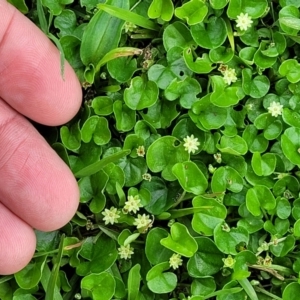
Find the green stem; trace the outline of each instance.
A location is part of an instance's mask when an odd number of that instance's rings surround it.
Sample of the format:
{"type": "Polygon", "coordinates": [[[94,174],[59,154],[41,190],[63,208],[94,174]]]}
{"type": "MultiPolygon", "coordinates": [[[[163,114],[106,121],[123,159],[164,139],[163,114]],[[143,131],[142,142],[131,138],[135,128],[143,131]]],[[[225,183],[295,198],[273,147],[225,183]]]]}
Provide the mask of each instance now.
{"type": "Polygon", "coordinates": [[[282,298],[275,295],[269,292],[262,288],[258,287],[255,286],[254,289],[258,292],[266,295],[270,297],[275,300],[282,300],[282,298]]]}
{"type": "Polygon", "coordinates": [[[184,199],[184,197],[186,193],[186,191],[184,190],[180,197],[178,199],[172,206],[172,208],[174,208],[180,204],[184,199]]]}

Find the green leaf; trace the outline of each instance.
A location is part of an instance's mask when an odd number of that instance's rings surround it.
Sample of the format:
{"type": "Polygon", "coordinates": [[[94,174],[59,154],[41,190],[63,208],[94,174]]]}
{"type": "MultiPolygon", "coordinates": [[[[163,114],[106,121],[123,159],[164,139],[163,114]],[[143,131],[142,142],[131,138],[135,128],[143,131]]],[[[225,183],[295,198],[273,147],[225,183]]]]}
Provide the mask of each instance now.
{"type": "Polygon", "coordinates": [[[166,89],[173,79],[178,78],[176,79],[182,80],[186,77],[192,75],[192,72],[188,68],[185,63],[182,57],[182,49],[179,47],[172,47],[167,53],[167,57],[168,65],[166,66],[158,64],[151,66],[148,72],[148,76],[150,81],[154,81],[160,89],[166,89]]]}
{"type": "Polygon", "coordinates": [[[243,188],[243,179],[239,173],[239,172],[232,168],[228,166],[224,166],[226,167],[221,167],[216,170],[213,174],[213,176],[211,182],[211,186],[213,193],[224,193],[227,189],[235,193],[236,193],[240,192],[243,188]]]}
{"type": "Polygon", "coordinates": [[[284,108],[282,113],[282,117],[284,122],[292,127],[295,127],[300,128],[300,114],[296,111],[291,110],[288,108],[284,108]]]}
{"type": "Polygon", "coordinates": [[[122,56],[124,57],[118,57],[114,59],[109,61],[107,64],[107,68],[109,73],[111,77],[117,80],[118,82],[123,83],[127,82],[130,79],[137,68],[137,63],[136,59],[132,59],[131,57],[122,56]]]}
{"type": "Polygon", "coordinates": [[[208,198],[203,196],[196,196],[192,202],[195,209],[199,207],[204,207],[203,211],[194,213],[192,221],[192,226],[193,230],[200,234],[204,234],[208,236],[213,235],[213,231],[216,226],[217,225],[223,222],[226,217],[227,213],[226,207],[222,204],[212,198],[208,198]]]}
{"type": "Polygon", "coordinates": [[[55,261],[51,274],[50,279],[49,277],[49,282],[47,287],[45,300],[55,300],[56,298],[55,294],[55,290],[57,283],[59,279],[59,272],[62,258],[63,254],[63,250],[65,234],[64,236],[64,233],[61,237],[60,244],[59,243],[58,253],[55,259],[55,261]]]}
{"type": "Polygon", "coordinates": [[[98,213],[102,211],[104,209],[106,201],[106,196],[105,198],[104,192],[106,185],[108,181],[108,175],[102,170],[100,170],[100,171],[88,177],[84,177],[80,179],[78,183],[80,191],[80,201],[81,203],[85,203],[91,200],[93,201],[90,204],[90,208],[93,213],[98,213]]]}
{"type": "Polygon", "coordinates": [[[201,87],[197,80],[194,79],[189,77],[187,77],[183,80],[179,80],[175,78],[166,89],[165,92],[165,96],[169,101],[173,101],[179,98],[180,103],[183,108],[187,108],[187,109],[191,108],[192,104],[196,102],[197,100],[196,95],[200,93],[201,91],[201,87]]]}
{"type": "Polygon", "coordinates": [[[141,266],[138,264],[137,264],[131,268],[129,272],[128,279],[128,294],[127,299],[129,300],[133,300],[137,299],[137,296],[139,291],[141,278],[140,273],[141,266]]]}
{"type": "Polygon", "coordinates": [[[66,4],[70,4],[74,1],[72,0],[63,0],[65,1],[57,0],[42,0],[42,4],[48,8],[53,15],[60,15],[63,9],[66,4]]]}
{"type": "Polygon", "coordinates": [[[175,14],[179,19],[186,20],[189,26],[190,25],[194,25],[199,23],[203,21],[206,16],[208,12],[208,8],[206,4],[200,0],[190,0],[182,5],[182,6],[176,8],[175,10],[175,14]]]}
{"type": "Polygon", "coordinates": [[[271,49],[266,41],[262,41],[259,46],[259,48],[254,55],[254,61],[256,65],[263,69],[272,67],[276,62],[277,58],[277,53],[276,49],[274,50],[275,54],[271,54],[270,56],[271,49]]]}
{"type": "MultiPolygon", "coordinates": [[[[54,20],[54,26],[60,30],[60,36],[65,36],[76,35],[77,22],[76,21],[76,15],[73,10],[65,9],[61,12],[61,14],[57,16],[54,20]]],[[[80,36],[77,37],[80,38],[80,36]]]]}
{"type": "Polygon", "coordinates": [[[116,48],[111,50],[103,56],[99,62],[96,65],[94,69],[95,71],[94,70],[95,73],[99,72],[100,68],[105,65],[105,64],[118,58],[142,54],[142,50],[138,49],[139,48],[127,47],[119,47],[121,48],[116,48]]]}
{"type": "Polygon", "coordinates": [[[39,281],[41,280],[42,274],[43,269],[46,261],[47,256],[43,256],[35,259],[24,268],[18,272],[14,274],[15,279],[19,287],[25,289],[30,289],[38,285],[39,281]]]}
{"type": "Polygon", "coordinates": [[[206,237],[196,237],[195,239],[198,245],[198,249],[196,253],[188,260],[187,267],[188,272],[191,277],[196,278],[206,277],[212,275],[216,274],[221,269],[223,265],[223,260],[222,262],[223,255],[212,240],[206,237]]]}
{"type": "Polygon", "coordinates": [[[101,115],[105,116],[110,115],[113,111],[113,101],[110,97],[106,96],[97,96],[99,97],[95,97],[92,101],[92,103],[91,105],[97,115],[101,115]]]}
{"type": "Polygon", "coordinates": [[[113,109],[116,120],[116,127],[118,131],[129,131],[134,127],[136,120],[136,115],[135,111],[131,109],[125,104],[120,100],[118,100],[113,103],[113,109]]]}
{"type": "Polygon", "coordinates": [[[172,1],[170,0],[166,0],[162,1],[158,0],[153,0],[148,9],[148,14],[149,18],[154,19],[160,18],[165,21],[167,22],[170,21],[173,15],[174,11],[174,5],[172,1]]]}
{"type": "Polygon", "coordinates": [[[221,63],[225,64],[229,62],[233,58],[234,54],[233,50],[231,48],[227,48],[224,46],[220,46],[220,47],[213,49],[212,48],[209,52],[209,56],[210,60],[214,63],[221,63]]]}
{"type": "Polygon", "coordinates": [[[175,164],[172,168],[173,173],[177,178],[180,184],[185,191],[198,195],[203,194],[206,190],[208,186],[208,183],[206,178],[202,172],[195,163],[188,161],[187,162],[179,163],[175,164]]]}
{"type": "Polygon", "coordinates": [[[273,195],[269,189],[265,186],[261,185],[257,185],[248,190],[246,196],[246,204],[249,211],[255,216],[260,216],[261,214],[261,209],[271,210],[275,208],[276,206],[276,201],[273,195]]]}
{"type": "Polygon", "coordinates": [[[210,100],[210,94],[207,94],[207,95],[200,99],[200,101],[195,102],[192,106],[192,112],[197,115],[196,117],[203,127],[208,130],[217,129],[224,125],[227,119],[228,115],[228,109],[223,107],[219,107],[212,104],[210,100]]]}
{"type": "Polygon", "coordinates": [[[105,167],[107,164],[118,161],[120,159],[125,156],[126,156],[131,152],[128,150],[123,150],[111,155],[104,158],[99,161],[85,167],[79,171],[75,173],[75,177],[79,178],[92,175],[96,173],[105,167]]]}
{"type": "Polygon", "coordinates": [[[93,116],[89,118],[88,118],[83,125],[81,131],[81,138],[83,142],[88,143],[89,143],[92,138],[96,145],[104,145],[108,143],[110,141],[111,137],[111,133],[108,126],[108,122],[106,118],[103,117],[93,116]]]}
{"type": "Polygon", "coordinates": [[[183,144],[178,141],[175,137],[169,136],[165,136],[158,139],[152,143],[148,149],[146,158],[147,164],[150,170],[155,173],[162,172],[162,177],[167,180],[171,181],[176,180],[176,176],[173,174],[172,170],[173,166],[177,163],[183,162],[188,160],[189,156],[188,152],[184,150],[183,144]]]}
{"type": "MultiPolygon", "coordinates": [[[[92,63],[95,67],[99,61],[111,50],[117,47],[121,36],[121,33],[124,22],[116,17],[114,17],[108,13],[100,9],[92,18],[87,25],[84,32],[80,49],[80,56],[83,63],[88,67],[92,63]]],[[[105,3],[112,5],[116,7],[120,7],[125,9],[129,9],[129,0],[109,0],[105,3]]]]}
{"type": "Polygon", "coordinates": [[[203,48],[208,49],[213,49],[217,48],[223,44],[226,39],[227,35],[226,26],[225,22],[222,18],[218,18],[214,16],[209,18],[207,23],[201,23],[194,25],[191,26],[191,33],[193,38],[198,45],[203,48]]]}
{"type": "MultiPolygon", "coordinates": [[[[143,179],[142,175],[146,173],[147,173],[148,169],[145,159],[142,157],[124,157],[116,164],[123,170],[125,177],[125,186],[134,186],[141,182],[143,179]]],[[[129,150],[123,150],[126,151],[131,151],[129,150]]]]}
{"type": "Polygon", "coordinates": [[[210,4],[211,5],[213,9],[221,9],[225,7],[227,5],[228,1],[229,0],[209,0],[210,4]]]}
{"type": "Polygon", "coordinates": [[[129,88],[126,88],[124,92],[124,100],[126,104],[130,109],[135,110],[141,110],[145,108],[149,107],[155,104],[158,98],[159,91],[157,86],[155,82],[149,81],[144,77],[138,77],[134,77],[131,81],[129,88]]]}
{"type": "Polygon", "coordinates": [[[238,15],[242,12],[244,13],[248,13],[251,18],[256,19],[263,16],[265,13],[268,7],[268,2],[265,0],[230,0],[227,12],[228,17],[232,19],[236,19],[238,15]]]}
{"type": "Polygon", "coordinates": [[[150,124],[154,128],[168,128],[173,120],[179,115],[179,111],[177,109],[178,105],[178,101],[174,101],[172,102],[163,100],[159,97],[156,103],[147,109],[147,112],[145,113],[142,111],[139,112],[145,121],[150,124]]]}
{"type": "Polygon", "coordinates": [[[133,24],[152,30],[157,31],[160,29],[159,28],[156,23],[155,23],[148,19],[138,14],[132,12],[127,9],[129,9],[128,5],[124,6],[117,6],[113,3],[108,2],[107,0],[106,4],[98,4],[98,8],[106,12],[115,17],[125,21],[135,23],[133,24]]]}
{"type": "Polygon", "coordinates": [[[286,33],[290,35],[297,35],[297,34],[300,29],[300,25],[299,18],[300,14],[298,9],[296,6],[292,5],[288,5],[284,7],[279,11],[279,24],[281,29],[286,33]]]}
{"type": "Polygon", "coordinates": [[[179,47],[183,49],[184,49],[195,43],[192,37],[189,29],[186,25],[179,21],[170,24],[164,29],[163,34],[163,43],[164,47],[168,52],[171,48],[175,47],[179,47]]]}
{"type": "Polygon", "coordinates": [[[161,214],[162,213],[171,207],[174,203],[174,199],[172,199],[172,190],[168,189],[165,182],[162,178],[154,176],[152,176],[151,182],[146,181],[142,182],[141,187],[141,188],[145,189],[149,191],[151,196],[150,202],[145,206],[146,211],[147,211],[152,214],[157,215],[161,214]]]}
{"type": "Polygon", "coordinates": [[[282,150],[285,156],[294,164],[300,164],[300,141],[299,136],[300,132],[300,128],[291,127],[287,129],[286,129],[281,137],[281,142],[282,150]]]}
{"type": "Polygon", "coordinates": [[[249,95],[253,98],[260,98],[264,96],[268,93],[270,86],[269,78],[264,75],[259,75],[253,78],[251,77],[252,73],[249,69],[243,69],[242,73],[243,75],[243,91],[248,95],[249,95]]]}
{"type": "Polygon", "coordinates": [[[191,293],[194,295],[205,296],[210,294],[214,292],[216,288],[216,284],[213,277],[204,277],[206,278],[201,278],[195,279],[192,281],[191,288],[191,293]]]}
{"type": "Polygon", "coordinates": [[[196,252],[198,248],[198,246],[195,240],[190,234],[186,226],[180,223],[176,222],[171,227],[169,236],[160,240],[161,245],[183,256],[188,257],[192,257],[196,252]]]}
{"type": "Polygon", "coordinates": [[[146,277],[147,283],[148,288],[154,293],[159,294],[163,294],[168,293],[174,290],[177,284],[177,279],[176,275],[172,272],[163,272],[169,269],[170,267],[168,262],[164,262],[157,265],[156,265],[148,272],[146,277]]]}
{"type": "Polygon", "coordinates": [[[96,145],[92,140],[90,143],[83,143],[78,151],[77,155],[69,155],[68,159],[70,167],[73,173],[77,173],[80,170],[87,166],[99,161],[102,153],[102,149],[101,147],[96,145]]]}
{"type": "Polygon", "coordinates": [[[77,122],[75,123],[69,127],[67,126],[62,126],[60,129],[60,136],[63,144],[66,148],[70,150],[75,151],[79,149],[81,144],[81,134],[79,126],[79,122],[77,122]]]}
{"type": "Polygon", "coordinates": [[[300,292],[300,284],[296,282],[291,282],[293,283],[290,283],[285,287],[282,295],[282,299],[285,300],[297,300],[298,296],[300,292]]]}
{"type": "Polygon", "coordinates": [[[115,291],[116,285],[114,278],[112,275],[106,272],[101,272],[103,273],[95,274],[90,274],[86,276],[81,280],[81,284],[82,294],[85,296],[89,296],[93,298],[94,299],[99,299],[108,300],[112,299],[113,296],[115,291]]]}
{"type": "Polygon", "coordinates": [[[287,59],[281,64],[279,68],[279,72],[281,76],[286,76],[289,82],[293,83],[297,83],[300,79],[300,64],[294,59],[287,59]]]}
{"type": "Polygon", "coordinates": [[[1,283],[0,284],[0,298],[4,300],[11,300],[13,297],[13,291],[9,283],[7,282],[3,282],[1,283]]]}
{"type": "Polygon", "coordinates": [[[28,8],[26,4],[25,0],[9,0],[7,1],[16,7],[16,8],[24,14],[27,14],[28,12],[28,8]]]}
{"type": "Polygon", "coordinates": [[[212,103],[213,104],[219,107],[228,107],[237,104],[244,96],[244,95],[242,91],[239,87],[231,86],[227,86],[223,79],[223,77],[219,76],[211,76],[212,83],[214,91],[212,93],[210,99],[212,103]]]}
{"type": "Polygon", "coordinates": [[[276,155],[272,153],[266,153],[262,155],[258,152],[255,152],[252,157],[251,164],[254,171],[258,176],[267,176],[271,175],[274,171],[276,166],[276,155]]]}
{"type": "Polygon", "coordinates": [[[285,240],[275,245],[271,245],[270,248],[271,252],[277,257],[285,257],[288,253],[294,249],[295,245],[295,237],[291,235],[288,235],[285,240]]]}
{"type": "Polygon", "coordinates": [[[248,148],[247,144],[243,138],[237,135],[236,136],[230,137],[226,136],[222,136],[220,141],[220,145],[217,145],[217,147],[222,153],[226,153],[236,155],[244,155],[247,153],[248,149],[248,148]]]}
{"type": "Polygon", "coordinates": [[[166,261],[172,256],[173,252],[170,250],[161,245],[160,241],[168,236],[168,232],[164,229],[157,227],[152,229],[151,229],[147,235],[146,242],[145,251],[147,258],[152,265],[155,265],[166,261]]]}
{"type": "Polygon", "coordinates": [[[259,300],[259,299],[253,287],[253,284],[252,286],[248,279],[244,278],[245,279],[238,280],[239,284],[243,287],[244,290],[251,300],[259,300]]]}
{"type": "Polygon", "coordinates": [[[246,244],[247,245],[249,241],[249,234],[247,230],[243,227],[240,226],[236,228],[229,228],[229,226],[228,225],[224,223],[220,223],[215,227],[214,232],[215,241],[216,245],[220,251],[227,254],[236,255],[237,253],[237,249],[238,245],[242,245],[246,244]]]}
{"type": "Polygon", "coordinates": [[[202,57],[196,57],[195,61],[194,58],[191,48],[185,48],[183,52],[184,61],[189,69],[197,74],[206,74],[211,72],[215,67],[210,59],[208,54],[207,53],[203,53],[202,57]]]}
{"type": "Polygon", "coordinates": [[[117,258],[118,254],[115,241],[106,235],[102,233],[95,242],[92,237],[88,237],[84,242],[80,250],[79,255],[86,259],[79,264],[76,268],[77,274],[81,276],[85,276],[90,273],[100,273],[105,271],[109,269],[113,265],[117,258]]]}

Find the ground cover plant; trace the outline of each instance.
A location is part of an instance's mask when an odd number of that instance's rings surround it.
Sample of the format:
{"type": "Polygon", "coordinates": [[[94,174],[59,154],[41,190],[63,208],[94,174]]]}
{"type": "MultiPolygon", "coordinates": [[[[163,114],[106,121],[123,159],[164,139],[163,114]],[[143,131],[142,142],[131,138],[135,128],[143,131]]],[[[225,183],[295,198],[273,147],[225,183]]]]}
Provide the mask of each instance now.
{"type": "Polygon", "coordinates": [[[61,72],[63,77],[65,58],[70,62],[83,86],[84,96],[82,107],[77,116],[65,126],[43,130],[45,137],[74,173],[80,188],[80,206],[72,221],[59,231],[45,233],[36,231],[38,241],[36,253],[29,265],[14,275],[0,277],[0,299],[56,299],[108,299],[151,300],[155,299],[280,300],[298,300],[300,291],[300,257],[299,253],[300,221],[299,174],[300,156],[300,21],[300,0],[106,0],[36,0],[28,5],[22,0],[10,0],[25,14],[42,29],[61,51],[61,72]]]}

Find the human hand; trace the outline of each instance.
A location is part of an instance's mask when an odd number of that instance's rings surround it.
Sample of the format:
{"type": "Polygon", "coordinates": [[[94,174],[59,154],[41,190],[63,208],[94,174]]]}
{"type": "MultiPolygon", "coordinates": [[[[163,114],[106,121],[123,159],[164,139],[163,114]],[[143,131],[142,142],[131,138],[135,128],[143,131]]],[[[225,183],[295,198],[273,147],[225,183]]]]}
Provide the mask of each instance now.
{"type": "Polygon", "coordinates": [[[66,122],[75,115],[80,106],[82,97],[81,87],[70,65],[66,63],[65,68],[65,81],[61,78],[59,52],[55,47],[39,29],[24,16],[4,0],[0,0],[0,144],[0,274],[9,274],[17,272],[29,262],[35,250],[36,242],[33,228],[45,231],[50,231],[60,228],[70,220],[76,211],[78,205],[79,193],[77,183],[69,169],[23,115],[37,122],[47,125],[58,125],[66,122]]]}

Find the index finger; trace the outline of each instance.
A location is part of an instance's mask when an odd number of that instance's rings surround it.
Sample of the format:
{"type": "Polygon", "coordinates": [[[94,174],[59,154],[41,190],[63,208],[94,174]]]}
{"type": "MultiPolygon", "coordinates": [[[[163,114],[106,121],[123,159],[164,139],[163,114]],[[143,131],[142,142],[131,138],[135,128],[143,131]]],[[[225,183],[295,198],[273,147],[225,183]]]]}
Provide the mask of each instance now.
{"type": "Polygon", "coordinates": [[[16,110],[22,114],[37,122],[49,125],[58,125],[66,122],[74,116],[80,107],[82,96],[81,86],[75,74],[70,65],[66,61],[64,74],[65,80],[62,79],[60,68],[60,56],[59,52],[50,40],[45,36],[41,30],[12,6],[4,0],[0,0],[0,97],[16,110]]]}

